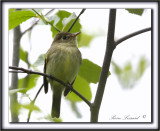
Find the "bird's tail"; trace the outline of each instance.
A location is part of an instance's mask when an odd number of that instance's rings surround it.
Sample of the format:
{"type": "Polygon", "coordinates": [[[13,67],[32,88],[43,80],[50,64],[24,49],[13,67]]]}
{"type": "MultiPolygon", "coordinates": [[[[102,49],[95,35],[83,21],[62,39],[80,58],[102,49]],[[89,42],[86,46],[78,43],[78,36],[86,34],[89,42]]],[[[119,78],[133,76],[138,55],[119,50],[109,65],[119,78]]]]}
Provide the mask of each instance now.
{"type": "Polygon", "coordinates": [[[52,106],[51,114],[52,118],[57,117],[55,118],[59,118],[60,114],[60,109],[61,101],[61,97],[62,91],[60,90],[54,90],[53,93],[52,106]]]}

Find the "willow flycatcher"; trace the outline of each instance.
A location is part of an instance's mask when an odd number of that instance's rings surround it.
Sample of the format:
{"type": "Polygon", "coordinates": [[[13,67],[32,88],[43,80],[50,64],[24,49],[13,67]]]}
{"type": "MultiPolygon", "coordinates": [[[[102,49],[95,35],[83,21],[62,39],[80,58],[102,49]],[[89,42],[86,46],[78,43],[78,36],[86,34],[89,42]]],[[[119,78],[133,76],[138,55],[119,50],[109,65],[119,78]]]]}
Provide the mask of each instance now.
{"type": "MultiPolygon", "coordinates": [[[[81,63],[82,60],[80,51],[79,50],[77,47],[77,41],[76,37],[80,32],[77,33],[61,32],[56,35],[50,48],[46,54],[45,61],[44,69],[44,73],[51,75],[67,84],[72,84],[72,86],[74,82],[78,73],[81,63]]],[[[58,82],[54,80],[49,79],[45,77],[44,78],[44,85],[45,93],[49,92],[48,91],[48,82],[50,83],[53,94],[52,105],[51,114],[52,118],[57,117],[55,118],[59,118],[60,114],[60,110],[61,98],[62,92],[64,91],[64,96],[65,96],[69,93],[70,89],[66,88],[61,84],[58,82]]]]}

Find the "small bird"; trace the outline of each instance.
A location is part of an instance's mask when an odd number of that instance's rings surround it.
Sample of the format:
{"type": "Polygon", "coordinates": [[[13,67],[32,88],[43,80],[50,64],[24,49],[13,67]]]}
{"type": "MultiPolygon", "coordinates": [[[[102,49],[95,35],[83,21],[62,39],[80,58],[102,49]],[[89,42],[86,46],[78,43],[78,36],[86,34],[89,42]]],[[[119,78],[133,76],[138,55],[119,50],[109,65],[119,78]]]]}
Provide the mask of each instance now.
{"type": "MultiPolygon", "coordinates": [[[[72,86],[74,82],[78,73],[82,60],[81,54],[78,48],[77,47],[77,41],[76,36],[81,32],[76,33],[64,32],[59,32],[55,37],[51,46],[49,50],[47,51],[45,59],[44,69],[44,73],[51,75],[67,84],[72,84],[72,86]]],[[[58,82],[54,80],[48,79],[50,78],[43,77],[44,87],[45,93],[49,92],[48,91],[48,82],[50,83],[53,94],[52,104],[51,115],[53,119],[54,117],[58,118],[60,117],[60,113],[61,97],[63,90],[64,92],[64,96],[68,96],[67,95],[70,91],[70,89],[66,88],[61,84],[58,82]]]]}

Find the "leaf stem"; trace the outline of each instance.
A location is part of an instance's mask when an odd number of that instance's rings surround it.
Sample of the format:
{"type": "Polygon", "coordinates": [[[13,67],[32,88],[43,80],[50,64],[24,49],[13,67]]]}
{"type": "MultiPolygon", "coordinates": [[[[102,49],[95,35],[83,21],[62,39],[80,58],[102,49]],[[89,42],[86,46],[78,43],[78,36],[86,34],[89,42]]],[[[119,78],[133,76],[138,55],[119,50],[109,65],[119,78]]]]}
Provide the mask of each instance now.
{"type": "MultiPolygon", "coordinates": [[[[36,10],[32,9],[43,21],[44,23],[45,21],[45,23],[50,25],[54,28],[59,32],[61,32],[58,28],[51,24],[50,22],[43,18],[42,17],[36,10]]],[[[43,15],[43,17],[44,17],[44,16],[43,15]]]]}
{"type": "Polygon", "coordinates": [[[34,9],[31,9],[38,15],[41,19],[41,15],[34,9]]]}

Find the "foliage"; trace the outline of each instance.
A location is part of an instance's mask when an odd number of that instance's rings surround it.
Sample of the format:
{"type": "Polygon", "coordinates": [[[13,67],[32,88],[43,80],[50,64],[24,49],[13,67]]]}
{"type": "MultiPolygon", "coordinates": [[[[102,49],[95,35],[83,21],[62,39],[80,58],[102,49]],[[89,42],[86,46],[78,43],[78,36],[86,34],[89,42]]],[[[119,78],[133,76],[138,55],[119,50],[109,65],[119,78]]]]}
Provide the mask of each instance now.
{"type": "MultiPolygon", "coordinates": [[[[73,22],[76,18],[77,17],[75,13],[71,13],[64,10],[60,10],[56,13],[53,16],[49,17],[44,16],[41,12],[41,10],[35,10],[36,13],[32,12],[32,10],[21,9],[21,10],[10,9],[9,12],[9,30],[13,29],[14,28],[29,19],[36,16],[41,19],[44,25],[50,25],[51,27],[52,37],[53,37],[58,33],[57,28],[61,31],[68,31],[73,22]],[[38,12],[38,17],[37,15],[38,12]]],[[[73,87],[88,100],[91,101],[92,95],[91,89],[90,88],[90,84],[92,83],[96,84],[99,80],[100,75],[101,71],[101,67],[95,64],[87,59],[83,59],[80,69],[74,84],[73,87]]],[[[132,87],[136,83],[134,82],[140,79],[140,78],[143,74],[147,66],[147,62],[145,58],[142,58],[139,63],[139,64],[136,69],[136,71],[133,71],[131,63],[126,64],[124,68],[120,68],[116,63],[112,62],[113,67],[116,74],[121,84],[125,87],[132,87]],[[134,73],[134,72],[138,72],[139,73],[134,73]]],[[[37,84],[37,81],[40,76],[36,75],[28,75],[23,78],[19,79],[19,83],[18,88],[19,89],[9,90],[9,95],[16,93],[21,92],[19,93],[25,94],[30,90],[34,88],[37,84]]],[[[33,65],[31,65],[28,59],[29,53],[30,52],[25,51],[21,46],[20,51],[20,59],[27,64],[30,69],[30,65],[35,68],[36,67],[44,64],[44,60],[45,54],[40,54],[39,56],[33,65]]],[[[70,101],[72,109],[78,117],[82,117],[78,110],[76,103],[82,101],[82,99],[80,98],[72,92],[70,92],[66,98],[70,101]]],[[[95,36],[86,34],[83,31],[78,37],[78,43],[79,43],[78,47],[88,47],[92,40],[95,36]]],[[[30,104],[22,104],[18,103],[15,110],[18,111],[23,108],[30,110],[40,111],[40,109],[31,102],[30,104]]],[[[78,20],[70,32],[73,33],[82,31],[81,30],[82,25],[81,27],[80,19],[78,19],[78,20]]],[[[142,9],[125,9],[128,11],[133,14],[142,15],[144,10],[142,9]]],[[[52,119],[50,115],[46,116],[44,116],[44,118],[50,121],[58,122],[62,122],[62,119],[52,119]]],[[[110,71],[108,75],[109,77],[110,73],[110,71]]]]}
{"type": "Polygon", "coordinates": [[[77,107],[75,102],[71,102],[71,106],[73,111],[79,119],[80,118],[82,117],[82,116],[79,111],[78,108],[79,107],[77,107]]]}
{"type": "MultiPolygon", "coordinates": [[[[96,84],[99,80],[100,75],[101,71],[101,67],[95,64],[87,59],[83,59],[82,63],[82,67],[81,65],[79,72],[79,75],[84,78],[84,79],[90,83],[95,83],[96,84]]],[[[107,75],[110,75],[110,71],[109,74],[107,75]]]]}
{"type": "MultiPolygon", "coordinates": [[[[54,25],[57,28],[62,31],[67,32],[69,28],[73,22],[76,18],[76,17],[75,13],[71,13],[63,10],[59,10],[52,18],[54,18],[49,20],[51,20],[50,23],[54,25]]],[[[70,30],[71,33],[80,32],[81,28],[80,20],[78,18],[78,20],[74,26],[75,27],[77,28],[72,28],[71,32],[70,30]]],[[[59,32],[52,26],[51,25],[52,37],[53,37],[59,32]]],[[[78,37],[78,42],[80,39],[80,37],[78,37]]]]}
{"type": "Polygon", "coordinates": [[[33,110],[36,111],[40,112],[40,109],[35,105],[31,103],[29,104],[21,104],[20,106],[23,108],[33,111],[33,110]]]}
{"type": "Polygon", "coordinates": [[[23,50],[22,46],[20,49],[20,59],[25,62],[29,67],[30,64],[28,58],[28,52],[23,50]]]}
{"type": "Polygon", "coordinates": [[[33,66],[39,66],[44,65],[45,54],[40,54],[40,55],[34,63],[33,66]]]}
{"type": "Polygon", "coordinates": [[[126,63],[124,67],[123,68],[118,66],[118,64],[116,64],[113,60],[112,63],[113,69],[119,81],[123,88],[130,88],[134,87],[134,86],[140,78],[141,78],[149,64],[145,57],[141,57],[137,66],[135,70],[134,71],[133,66],[130,61],[126,63]]]}
{"type": "MultiPolygon", "coordinates": [[[[58,33],[56,29],[57,28],[61,30],[62,31],[68,31],[69,28],[77,16],[73,13],[68,12],[63,10],[59,10],[54,16],[50,17],[45,17],[40,11],[34,10],[34,12],[38,12],[36,14],[34,13],[30,10],[20,10],[16,11],[15,9],[10,9],[9,13],[9,25],[11,30],[13,28],[32,17],[34,17],[38,14],[38,16],[46,25],[46,23],[51,25],[52,37],[53,37],[58,33]],[[17,19],[18,17],[18,20],[14,20],[17,19]]],[[[78,75],[74,84],[74,88],[90,101],[92,96],[91,91],[89,84],[92,82],[93,83],[97,83],[100,75],[101,67],[93,63],[86,59],[84,60],[83,60],[79,75],[78,75]]],[[[36,86],[39,76],[37,75],[28,75],[23,78],[19,79],[19,82],[18,89],[10,90],[9,93],[11,94],[19,92],[25,95],[28,91],[36,86]]],[[[36,67],[44,64],[44,60],[45,54],[40,54],[40,55],[34,63],[32,66],[28,60],[29,52],[23,50],[22,46],[20,49],[20,59],[24,62],[30,67],[30,65],[35,68],[36,67]]],[[[81,34],[78,38],[79,45],[80,47],[84,46],[88,46],[91,41],[94,37],[86,34],[85,33],[81,33],[81,34]],[[82,40],[81,38],[82,35],[82,40]]],[[[71,106],[76,113],[77,114],[79,114],[78,110],[76,110],[76,106],[75,102],[82,101],[81,98],[80,98],[73,93],[69,93],[68,97],[66,98],[72,102],[71,106]]],[[[71,31],[72,33],[79,32],[80,32],[81,28],[80,20],[78,18],[78,20],[74,26],[71,31]]],[[[21,107],[32,110],[32,105],[24,106],[21,105],[21,107]]],[[[52,120],[60,122],[62,120],[52,120]]]]}
{"type": "Polygon", "coordinates": [[[128,12],[136,15],[140,15],[141,17],[142,13],[143,15],[144,9],[126,9],[128,12]]]}
{"type": "Polygon", "coordinates": [[[50,114],[47,115],[43,117],[38,118],[38,120],[45,119],[51,122],[63,122],[61,118],[52,118],[50,114]]]}
{"type": "Polygon", "coordinates": [[[9,95],[11,95],[15,93],[19,92],[23,93],[27,91],[26,90],[25,88],[21,88],[19,89],[10,89],[9,91],[9,95]]]}
{"type": "Polygon", "coordinates": [[[33,17],[36,17],[36,14],[31,11],[21,10],[10,9],[9,12],[9,30],[10,30],[14,28],[23,22],[33,17]]]}
{"type": "Polygon", "coordinates": [[[88,47],[91,42],[95,36],[94,35],[90,35],[86,34],[83,32],[82,34],[81,32],[81,37],[79,41],[78,42],[78,47],[88,47]]]}
{"type": "Polygon", "coordinates": [[[41,76],[38,75],[27,75],[26,77],[19,79],[19,83],[18,87],[19,89],[23,88],[21,89],[27,89],[22,91],[25,91],[22,93],[25,93],[31,89],[36,86],[38,78],[41,76]]]}

